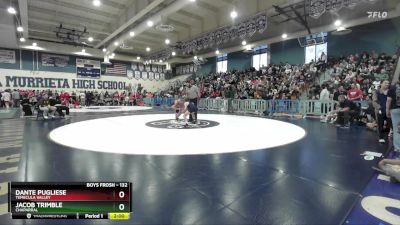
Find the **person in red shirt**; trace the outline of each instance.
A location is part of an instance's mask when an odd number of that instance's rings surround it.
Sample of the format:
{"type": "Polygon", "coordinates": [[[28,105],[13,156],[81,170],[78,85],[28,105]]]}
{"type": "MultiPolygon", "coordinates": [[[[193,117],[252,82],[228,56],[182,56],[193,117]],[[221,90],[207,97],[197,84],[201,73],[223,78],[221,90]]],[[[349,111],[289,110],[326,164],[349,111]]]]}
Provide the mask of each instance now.
{"type": "Polygon", "coordinates": [[[352,101],[356,101],[364,99],[363,98],[363,94],[361,90],[357,88],[357,87],[354,83],[352,84],[351,85],[351,89],[347,92],[347,96],[348,100],[352,101]]]}

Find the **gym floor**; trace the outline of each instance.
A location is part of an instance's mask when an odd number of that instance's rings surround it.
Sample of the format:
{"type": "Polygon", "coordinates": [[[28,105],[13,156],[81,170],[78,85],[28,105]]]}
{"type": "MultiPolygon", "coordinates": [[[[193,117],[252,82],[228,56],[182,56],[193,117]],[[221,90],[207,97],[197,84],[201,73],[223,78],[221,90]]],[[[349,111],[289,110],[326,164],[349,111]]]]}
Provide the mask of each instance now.
{"type": "MultiPolygon", "coordinates": [[[[98,181],[129,181],[133,183],[133,212],[129,221],[90,221],[86,220],[62,221],[11,220],[8,215],[0,216],[0,224],[232,224],[342,224],[354,205],[360,200],[361,193],[373,174],[371,167],[377,164],[377,160],[367,161],[359,154],[366,151],[386,152],[388,147],[377,143],[376,133],[357,126],[346,129],[339,128],[310,119],[280,119],[304,129],[307,133],[305,137],[295,142],[266,149],[241,151],[229,153],[190,155],[135,155],[82,150],[55,143],[49,137],[49,133],[54,129],[65,125],[92,119],[131,115],[135,116],[157,114],[165,114],[166,118],[173,117],[172,112],[151,109],[147,111],[73,114],[71,118],[50,120],[17,119],[23,128],[23,141],[20,149],[20,157],[17,176],[2,178],[17,181],[32,181],[51,182],[60,181],[75,182],[98,181]]],[[[258,130],[244,130],[242,135],[248,138],[258,137],[265,131],[258,130]]],[[[133,135],[132,140],[114,139],[108,141],[116,143],[130,141],[134,147],[135,139],[133,135]]],[[[199,141],[208,141],[207,131],[195,138],[199,141]]],[[[230,139],[222,134],[220,143],[229,143],[230,139]]],[[[267,142],[273,138],[266,134],[263,141],[267,142]]],[[[105,128],[105,132],[123,132],[105,128]]],[[[0,125],[7,123],[11,120],[0,120],[0,125]]],[[[169,152],[168,147],[161,151],[169,152]]],[[[272,126],[264,129],[274,129],[272,126]]]]}

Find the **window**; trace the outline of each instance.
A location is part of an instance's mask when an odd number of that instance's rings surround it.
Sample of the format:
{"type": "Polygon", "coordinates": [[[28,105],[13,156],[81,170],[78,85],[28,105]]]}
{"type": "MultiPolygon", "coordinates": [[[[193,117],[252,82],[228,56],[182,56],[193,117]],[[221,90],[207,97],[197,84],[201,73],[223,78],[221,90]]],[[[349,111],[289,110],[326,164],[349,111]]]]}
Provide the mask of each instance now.
{"type": "Polygon", "coordinates": [[[313,60],[315,61],[313,62],[317,62],[320,57],[323,51],[327,57],[327,43],[323,43],[325,44],[313,45],[305,47],[305,62],[306,64],[309,63],[313,60]]]}
{"type": "Polygon", "coordinates": [[[224,54],[220,56],[217,56],[217,72],[219,73],[223,72],[223,73],[227,72],[227,54],[224,54]]]}
{"type": "Polygon", "coordinates": [[[252,60],[252,66],[257,70],[258,70],[263,67],[268,65],[268,60],[267,45],[262,45],[264,46],[260,46],[254,49],[254,53],[252,60]]]}

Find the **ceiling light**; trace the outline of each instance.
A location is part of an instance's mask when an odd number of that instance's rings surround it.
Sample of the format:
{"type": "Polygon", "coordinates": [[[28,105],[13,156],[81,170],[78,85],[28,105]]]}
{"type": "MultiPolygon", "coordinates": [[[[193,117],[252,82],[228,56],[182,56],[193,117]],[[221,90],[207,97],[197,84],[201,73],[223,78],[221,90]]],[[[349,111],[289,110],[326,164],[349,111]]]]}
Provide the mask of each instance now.
{"type": "Polygon", "coordinates": [[[94,6],[99,7],[101,5],[101,1],[99,0],[93,0],[93,2],[92,2],[94,6]]]}
{"type": "Polygon", "coordinates": [[[19,42],[25,42],[25,38],[23,37],[22,36],[19,40],[21,41],[19,42]]]}
{"type": "Polygon", "coordinates": [[[80,51],[82,51],[82,53],[86,53],[86,50],[84,48],[80,51]]]}
{"type": "Polygon", "coordinates": [[[334,23],[335,26],[339,26],[343,23],[339,20],[336,20],[334,23]]]}
{"type": "Polygon", "coordinates": [[[38,43],[34,42],[33,41],[32,46],[36,47],[38,45],[36,44],[38,43]]]}
{"type": "Polygon", "coordinates": [[[103,48],[102,51],[105,52],[108,50],[105,48],[103,48]]]}
{"type": "Polygon", "coordinates": [[[197,60],[199,58],[196,56],[194,56],[194,59],[197,60]]]}
{"type": "Polygon", "coordinates": [[[129,33],[130,37],[132,37],[136,34],[132,31],[129,33]]]}
{"type": "Polygon", "coordinates": [[[94,41],[93,40],[93,37],[89,37],[88,40],[90,42],[94,41]]]}
{"type": "Polygon", "coordinates": [[[191,2],[195,2],[197,0],[190,0],[191,2]]]}
{"type": "Polygon", "coordinates": [[[237,13],[234,9],[230,14],[231,18],[234,19],[236,18],[238,14],[237,13]]]}
{"type": "Polygon", "coordinates": [[[165,42],[165,44],[170,44],[170,40],[168,39],[166,39],[165,42]]]}
{"type": "Polygon", "coordinates": [[[164,62],[162,61],[164,60],[159,60],[160,63],[164,62]]]}
{"type": "Polygon", "coordinates": [[[149,20],[148,22],[147,20],[147,25],[148,27],[152,27],[154,25],[153,21],[149,20]]]}
{"type": "Polygon", "coordinates": [[[16,14],[17,13],[15,9],[16,8],[14,8],[10,6],[10,7],[7,9],[8,13],[12,14],[16,14]]]}
{"type": "Polygon", "coordinates": [[[283,39],[286,39],[287,38],[287,34],[285,33],[283,33],[282,36],[283,39]]]}
{"type": "Polygon", "coordinates": [[[114,41],[114,46],[118,46],[119,44],[120,43],[116,41],[115,43],[114,41]]]}
{"type": "Polygon", "coordinates": [[[17,29],[18,32],[23,32],[23,30],[24,30],[22,26],[18,26],[17,29]]]}
{"type": "Polygon", "coordinates": [[[177,53],[173,51],[172,54],[172,56],[175,56],[176,54],[177,53]]]}
{"type": "Polygon", "coordinates": [[[146,51],[149,52],[151,50],[150,47],[146,47],[146,51]]]}
{"type": "Polygon", "coordinates": [[[219,50],[217,50],[214,52],[218,55],[220,53],[219,50]]]}
{"type": "Polygon", "coordinates": [[[139,56],[135,59],[140,60],[142,58],[139,56]]]}
{"type": "Polygon", "coordinates": [[[246,50],[250,51],[252,49],[251,45],[247,45],[246,48],[246,50]]]}
{"type": "Polygon", "coordinates": [[[244,40],[242,42],[243,47],[244,46],[248,43],[244,40]]]}

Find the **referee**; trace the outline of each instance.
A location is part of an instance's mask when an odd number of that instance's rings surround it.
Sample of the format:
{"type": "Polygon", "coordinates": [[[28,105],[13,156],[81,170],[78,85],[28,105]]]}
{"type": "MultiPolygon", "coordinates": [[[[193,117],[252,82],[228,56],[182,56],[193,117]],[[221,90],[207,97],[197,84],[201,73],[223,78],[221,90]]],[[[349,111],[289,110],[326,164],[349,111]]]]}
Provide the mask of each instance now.
{"type": "MultiPolygon", "coordinates": [[[[190,102],[194,103],[194,104],[197,108],[197,104],[199,97],[200,99],[200,93],[199,88],[195,85],[194,80],[190,80],[190,86],[188,90],[187,88],[187,96],[190,102]]],[[[189,118],[189,122],[193,122],[193,120],[192,113],[191,113],[189,118]]],[[[195,112],[195,117],[197,120],[197,112],[195,112]]]]}

